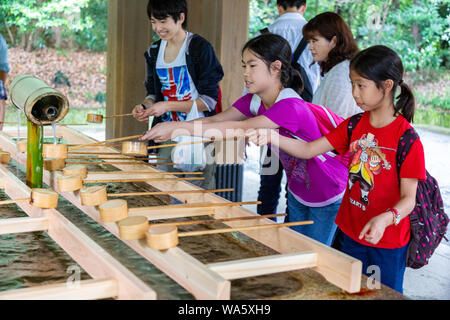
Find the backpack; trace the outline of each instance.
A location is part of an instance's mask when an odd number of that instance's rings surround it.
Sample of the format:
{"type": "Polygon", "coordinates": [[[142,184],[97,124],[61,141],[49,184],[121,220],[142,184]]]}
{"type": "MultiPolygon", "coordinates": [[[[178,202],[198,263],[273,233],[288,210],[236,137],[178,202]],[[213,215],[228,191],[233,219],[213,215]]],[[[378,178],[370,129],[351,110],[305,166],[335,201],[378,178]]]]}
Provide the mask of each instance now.
{"type": "MultiPolygon", "coordinates": [[[[416,203],[414,208],[410,214],[411,236],[408,244],[406,266],[415,269],[421,268],[428,263],[431,256],[444,237],[448,241],[445,235],[449,222],[449,218],[445,212],[443,202],[438,184],[435,178],[426,171],[426,180],[418,181],[416,196],[416,203]]],[[[396,154],[397,171],[400,175],[400,168],[414,142],[420,137],[412,127],[403,133],[399,141],[396,154]]],[[[361,118],[362,113],[350,117],[347,129],[349,140],[353,130],[361,118]]]]}
{"type": "MultiPolygon", "coordinates": [[[[305,103],[310,110],[313,114],[316,120],[319,130],[323,136],[327,135],[330,131],[334,130],[344,119],[333,112],[327,108],[323,106],[313,104],[305,101],[305,103]]],[[[297,92],[290,88],[286,88],[281,91],[275,102],[275,103],[283,99],[294,98],[301,99],[297,92]]],[[[261,101],[260,97],[253,93],[252,99],[250,105],[250,112],[257,117],[261,101]]],[[[343,155],[339,155],[336,151],[326,152],[327,155],[337,159],[346,166],[348,166],[349,160],[349,154],[343,155]]],[[[323,163],[327,159],[321,155],[316,157],[318,157],[323,163]]],[[[291,136],[299,140],[303,140],[291,133],[290,134],[291,136]]]]}
{"type": "MultiPolygon", "coordinates": [[[[300,56],[303,52],[308,44],[308,43],[303,37],[293,54],[291,65],[296,70],[300,73],[303,83],[303,90],[300,95],[304,101],[311,102],[313,95],[313,89],[311,83],[305,70],[298,62],[300,56]]],[[[271,32],[267,27],[260,30],[261,35],[262,34],[271,32]]]]}

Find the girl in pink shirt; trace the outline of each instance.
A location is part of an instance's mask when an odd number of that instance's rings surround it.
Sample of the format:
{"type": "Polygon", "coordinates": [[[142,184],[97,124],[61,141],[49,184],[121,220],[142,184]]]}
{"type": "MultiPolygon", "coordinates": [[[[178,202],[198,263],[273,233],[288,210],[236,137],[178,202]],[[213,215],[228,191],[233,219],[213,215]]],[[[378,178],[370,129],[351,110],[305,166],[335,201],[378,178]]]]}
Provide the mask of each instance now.
{"type": "MultiPolygon", "coordinates": [[[[232,107],[215,116],[187,122],[173,122],[159,124],[147,132],[142,139],[153,139],[156,143],[187,133],[191,135],[217,138],[221,137],[242,136],[244,132],[250,129],[266,128],[277,129],[281,135],[308,141],[312,141],[322,136],[318,123],[309,106],[299,96],[303,86],[299,73],[291,67],[291,51],[289,43],[283,37],[273,34],[264,34],[248,41],[242,51],[242,60],[245,85],[249,93],[236,101],[232,107]]],[[[287,174],[289,221],[306,220],[314,220],[314,225],[298,226],[292,228],[330,246],[336,229],[334,220],[344,193],[348,174],[346,166],[331,154],[324,154],[308,160],[293,157],[287,153],[272,147],[272,152],[278,155],[287,174]]],[[[278,165],[278,160],[272,162],[278,165]]],[[[273,168],[276,173],[278,168],[273,168]]]]}

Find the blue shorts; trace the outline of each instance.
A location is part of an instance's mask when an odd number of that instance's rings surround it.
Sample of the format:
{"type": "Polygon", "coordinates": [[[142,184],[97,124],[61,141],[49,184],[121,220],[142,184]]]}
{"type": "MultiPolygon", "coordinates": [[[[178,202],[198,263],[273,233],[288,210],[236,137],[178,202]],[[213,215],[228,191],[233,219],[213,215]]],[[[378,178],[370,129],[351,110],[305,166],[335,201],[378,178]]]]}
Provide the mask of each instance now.
{"type": "Polygon", "coordinates": [[[7,95],[6,88],[2,80],[0,80],[0,100],[7,100],[7,95]]]}
{"type": "Polygon", "coordinates": [[[345,234],[338,227],[336,234],[336,238],[333,247],[361,261],[363,265],[363,273],[370,277],[373,275],[373,266],[379,267],[380,275],[379,281],[385,285],[403,294],[403,282],[406,265],[406,259],[408,244],[401,248],[392,249],[378,248],[364,245],[357,242],[352,239],[345,234]]]}
{"type": "Polygon", "coordinates": [[[288,220],[284,222],[293,222],[298,221],[313,220],[314,224],[308,225],[292,226],[290,228],[309,237],[329,246],[332,244],[337,226],[334,221],[338,212],[342,199],[342,198],[331,204],[323,207],[308,207],[297,201],[290,191],[288,191],[288,205],[289,209],[288,220]]]}

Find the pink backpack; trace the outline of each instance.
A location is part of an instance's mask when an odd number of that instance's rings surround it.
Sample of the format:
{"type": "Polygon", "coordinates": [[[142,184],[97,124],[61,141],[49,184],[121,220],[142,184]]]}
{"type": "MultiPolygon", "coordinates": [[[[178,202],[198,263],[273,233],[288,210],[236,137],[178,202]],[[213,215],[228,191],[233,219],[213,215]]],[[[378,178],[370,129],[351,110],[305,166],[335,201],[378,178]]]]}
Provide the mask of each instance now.
{"type": "MultiPolygon", "coordinates": [[[[304,101],[309,108],[312,112],[315,117],[318,126],[322,136],[326,135],[337,127],[340,123],[344,121],[345,119],[339,116],[327,108],[322,106],[313,104],[309,102],[304,101]]],[[[290,88],[286,88],[281,91],[276,101],[277,102],[283,99],[292,98],[297,98],[303,100],[294,90],[290,88]]],[[[332,152],[326,152],[327,155],[335,158],[346,166],[348,166],[350,157],[349,158],[349,154],[341,155],[334,151],[332,152]]],[[[258,112],[261,102],[261,100],[258,96],[254,94],[251,101],[250,110],[252,114],[256,116],[258,112]]],[[[321,155],[317,157],[323,161],[326,161],[326,158],[321,155]]],[[[297,139],[302,140],[302,139],[296,136],[291,133],[291,137],[292,136],[297,139]]]]}

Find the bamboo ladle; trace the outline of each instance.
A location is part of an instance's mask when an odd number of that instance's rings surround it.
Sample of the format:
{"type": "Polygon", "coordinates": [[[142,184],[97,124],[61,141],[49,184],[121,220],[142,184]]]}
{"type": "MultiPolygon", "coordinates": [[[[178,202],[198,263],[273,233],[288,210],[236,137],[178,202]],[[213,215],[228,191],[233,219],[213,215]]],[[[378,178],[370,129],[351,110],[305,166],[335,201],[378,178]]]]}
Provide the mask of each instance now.
{"type": "MultiPolygon", "coordinates": [[[[147,217],[143,216],[131,216],[117,222],[119,230],[119,235],[121,239],[126,240],[136,240],[140,239],[145,238],[145,232],[153,225],[149,223],[147,217]]],[[[286,216],[287,214],[284,213],[280,214],[274,214],[258,216],[246,216],[227,218],[218,219],[200,220],[195,220],[180,222],[170,222],[156,224],[159,226],[164,225],[172,225],[176,226],[183,225],[206,224],[210,224],[214,223],[230,221],[238,221],[269,218],[276,217],[286,216]]]]}
{"type": "Polygon", "coordinates": [[[29,201],[31,205],[41,208],[45,209],[56,208],[58,200],[58,194],[52,190],[39,188],[32,188],[30,197],[26,198],[8,200],[0,201],[0,205],[10,204],[25,201],[29,201]]]}
{"type": "Polygon", "coordinates": [[[87,122],[96,123],[102,123],[104,119],[118,117],[130,116],[133,114],[131,113],[127,114],[120,114],[108,116],[104,116],[100,114],[87,114],[87,122]]]}
{"type": "Polygon", "coordinates": [[[312,221],[301,221],[297,222],[292,222],[286,223],[261,225],[242,227],[218,229],[197,231],[178,233],[178,228],[173,225],[153,225],[147,230],[145,234],[148,247],[157,250],[165,250],[177,246],[179,242],[179,237],[197,236],[204,235],[239,231],[243,231],[263,229],[286,227],[311,224],[314,222],[312,221]]]}

